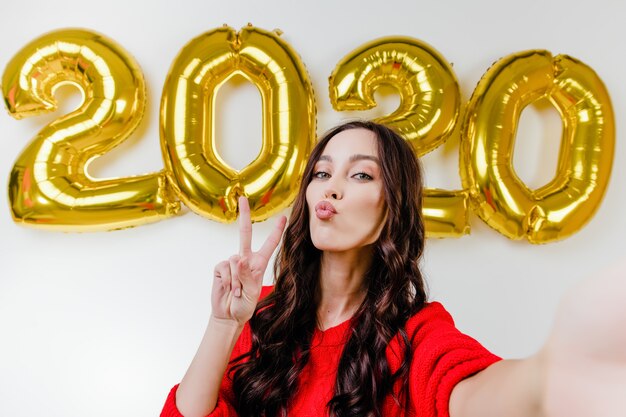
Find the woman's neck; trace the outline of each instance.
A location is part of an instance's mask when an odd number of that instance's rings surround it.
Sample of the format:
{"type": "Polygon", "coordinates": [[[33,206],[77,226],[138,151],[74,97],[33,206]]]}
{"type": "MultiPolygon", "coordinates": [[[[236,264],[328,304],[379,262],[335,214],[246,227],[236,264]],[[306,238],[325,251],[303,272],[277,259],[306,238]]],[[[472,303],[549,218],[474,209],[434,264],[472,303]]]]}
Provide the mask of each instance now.
{"type": "Polygon", "coordinates": [[[337,253],[338,252],[324,252],[321,259],[320,270],[320,282],[318,298],[317,318],[319,328],[323,330],[333,327],[351,318],[364,300],[366,292],[366,287],[364,282],[365,274],[371,263],[371,246],[354,251],[337,253]]]}

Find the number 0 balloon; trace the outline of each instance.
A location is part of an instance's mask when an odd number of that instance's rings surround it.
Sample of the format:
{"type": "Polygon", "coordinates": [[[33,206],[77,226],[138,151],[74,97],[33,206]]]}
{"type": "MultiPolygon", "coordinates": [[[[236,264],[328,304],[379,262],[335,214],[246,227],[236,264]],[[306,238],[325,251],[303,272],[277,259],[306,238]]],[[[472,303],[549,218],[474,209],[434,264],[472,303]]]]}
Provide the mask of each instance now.
{"type": "Polygon", "coordinates": [[[294,50],[275,33],[248,26],[237,32],[228,26],[202,34],[184,47],[173,64],[163,91],[161,111],[161,135],[164,158],[179,197],[195,212],[211,219],[228,222],[237,218],[237,198],[241,195],[247,196],[251,206],[251,218],[255,221],[264,220],[290,204],[295,197],[308,155],[315,141],[315,110],[313,89],[305,69],[294,50]],[[228,166],[216,151],[214,132],[214,103],[218,89],[235,74],[240,74],[256,85],[261,94],[263,113],[263,138],[261,151],[257,159],[239,172],[228,166]]]}
{"type": "Polygon", "coordinates": [[[505,57],[492,66],[481,79],[469,103],[461,150],[461,174],[463,185],[468,188],[476,213],[492,227],[509,238],[518,239],[527,237],[531,243],[542,243],[562,239],[576,232],[589,220],[600,204],[610,176],[615,140],[614,119],[611,101],[603,84],[593,70],[576,59],[563,55],[552,57],[548,51],[528,51],[505,57]],[[555,178],[538,190],[530,190],[517,176],[512,165],[512,155],[517,125],[522,110],[531,103],[542,98],[547,99],[560,113],[563,123],[563,133],[555,178]]]}

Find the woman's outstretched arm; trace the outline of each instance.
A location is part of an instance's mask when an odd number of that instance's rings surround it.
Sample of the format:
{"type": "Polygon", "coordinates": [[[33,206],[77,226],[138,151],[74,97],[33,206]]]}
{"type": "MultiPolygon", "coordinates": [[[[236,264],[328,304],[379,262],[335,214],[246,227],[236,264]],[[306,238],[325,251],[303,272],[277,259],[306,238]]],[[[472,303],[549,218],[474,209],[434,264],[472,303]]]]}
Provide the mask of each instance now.
{"type": "Polygon", "coordinates": [[[187,417],[204,417],[214,410],[216,405],[220,386],[235,344],[243,328],[237,322],[211,317],[199,347],[191,363],[176,392],[176,405],[181,414],[187,417]]]}
{"type": "Polygon", "coordinates": [[[540,354],[530,358],[519,360],[504,360],[497,362],[475,375],[459,383],[452,392],[450,399],[450,417],[543,417],[541,400],[543,387],[543,370],[542,358],[540,354]]]}
{"type": "Polygon", "coordinates": [[[492,416],[527,417],[623,417],[626,409],[626,266],[623,266],[597,275],[577,286],[566,295],[559,306],[554,326],[548,341],[539,353],[527,359],[514,361],[502,361],[463,381],[456,386],[450,399],[450,417],[488,417],[492,416]]]}
{"type": "Polygon", "coordinates": [[[220,386],[235,344],[241,333],[245,324],[252,316],[260,296],[263,278],[269,260],[279,243],[286,223],[285,217],[280,218],[275,228],[258,252],[252,252],[251,247],[252,230],[248,200],[242,197],[239,201],[240,217],[240,254],[231,256],[227,261],[220,262],[215,268],[211,299],[212,307],[211,317],[198,350],[176,392],[176,404],[179,411],[186,417],[204,417],[215,409],[220,386]]]}

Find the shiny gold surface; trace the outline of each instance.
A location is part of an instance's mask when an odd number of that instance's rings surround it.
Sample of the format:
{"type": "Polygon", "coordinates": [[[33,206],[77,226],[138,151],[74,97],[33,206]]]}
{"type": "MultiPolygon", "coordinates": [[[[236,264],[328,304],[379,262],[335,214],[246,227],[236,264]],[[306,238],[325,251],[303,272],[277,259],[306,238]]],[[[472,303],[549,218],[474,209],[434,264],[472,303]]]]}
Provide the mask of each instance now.
{"type": "Polygon", "coordinates": [[[14,220],[30,226],[67,231],[88,231],[126,228],[160,220],[176,213],[179,207],[163,172],[132,177],[101,180],[90,177],[87,171],[88,163],[123,142],[137,126],[142,118],[145,104],[145,86],[143,76],[138,65],[122,47],[106,37],[88,30],[66,29],[46,34],[33,41],[20,50],[7,65],[2,81],[3,96],[10,114],[17,119],[55,110],[57,105],[53,94],[56,88],[64,84],[72,84],[79,88],[84,98],[79,108],[44,127],[18,157],[11,174],[9,185],[9,199],[14,220]]]}
{"type": "MultiPolygon", "coordinates": [[[[329,78],[330,100],[335,110],[365,110],[375,107],[374,91],[382,85],[390,85],[398,90],[401,104],[393,113],[376,120],[393,128],[410,142],[419,156],[426,154],[445,142],[453,131],[459,117],[461,99],[458,83],[451,67],[441,55],[428,44],[409,37],[385,37],[367,43],[349,53],[339,62],[329,78]]],[[[425,192],[423,211],[428,237],[457,237],[469,233],[468,194],[463,191],[448,191],[428,188],[425,192]]]]}
{"type": "Polygon", "coordinates": [[[544,243],[562,239],[575,233],[591,218],[601,202],[610,176],[614,150],[615,132],[612,105],[608,94],[602,82],[592,69],[576,59],[563,55],[553,57],[548,51],[534,50],[510,55],[495,63],[482,77],[469,103],[461,148],[461,173],[463,185],[468,188],[474,211],[489,225],[509,238],[518,239],[525,237],[532,243],[544,243]],[[558,111],[563,121],[563,133],[555,177],[547,185],[535,190],[529,189],[517,176],[512,165],[512,156],[517,126],[522,110],[531,103],[542,98],[547,99],[558,111]]]}
{"type": "Polygon", "coordinates": [[[210,31],[194,39],[183,48],[173,63],[164,87],[161,106],[161,142],[165,162],[179,198],[195,212],[210,219],[226,222],[234,221],[238,215],[237,199],[241,194],[249,198],[252,221],[264,220],[290,205],[296,195],[307,158],[315,141],[315,106],[313,89],[307,73],[296,52],[274,32],[269,32],[249,25],[238,32],[227,26],[210,31]],[[236,171],[225,163],[216,151],[214,128],[214,110],[216,94],[220,87],[235,74],[243,75],[260,90],[263,112],[263,136],[260,154],[254,161],[240,171],[236,171]]]}

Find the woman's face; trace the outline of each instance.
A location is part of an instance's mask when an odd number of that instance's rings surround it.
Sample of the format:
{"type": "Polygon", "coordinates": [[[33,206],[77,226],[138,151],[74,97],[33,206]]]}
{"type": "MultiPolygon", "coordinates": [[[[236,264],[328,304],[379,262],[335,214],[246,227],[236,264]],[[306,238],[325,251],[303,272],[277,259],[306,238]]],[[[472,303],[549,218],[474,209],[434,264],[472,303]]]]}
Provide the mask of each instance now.
{"type": "Polygon", "coordinates": [[[343,251],[360,248],[372,244],[377,240],[384,223],[386,212],[383,190],[382,176],[375,134],[368,130],[359,128],[342,131],[336,135],[328,142],[314,168],[312,181],[307,185],[306,196],[310,219],[310,232],[314,246],[323,251],[343,251]]]}

